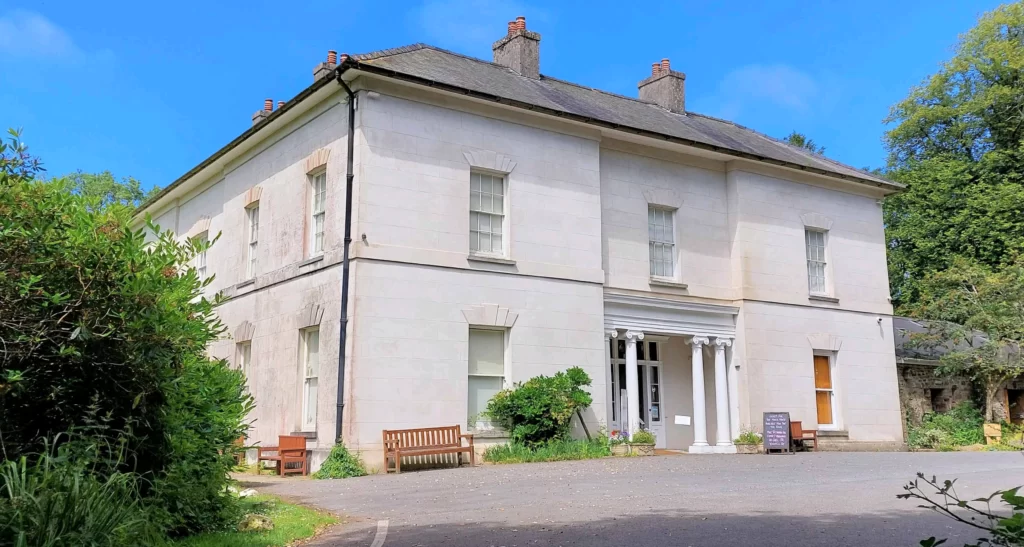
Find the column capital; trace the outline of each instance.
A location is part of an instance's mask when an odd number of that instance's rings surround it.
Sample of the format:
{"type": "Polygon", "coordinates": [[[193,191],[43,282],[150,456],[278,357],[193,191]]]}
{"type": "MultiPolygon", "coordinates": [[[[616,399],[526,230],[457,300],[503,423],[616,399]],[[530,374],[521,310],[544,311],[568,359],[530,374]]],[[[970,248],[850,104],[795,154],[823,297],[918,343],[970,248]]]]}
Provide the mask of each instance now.
{"type": "Polygon", "coordinates": [[[644,333],[640,331],[628,330],[625,333],[625,338],[627,342],[634,342],[638,340],[644,340],[644,333]]]}
{"type": "Polygon", "coordinates": [[[723,337],[716,337],[714,344],[717,348],[723,348],[730,347],[733,342],[733,338],[723,337]]]}
{"type": "Polygon", "coordinates": [[[706,336],[694,336],[691,341],[691,346],[697,347],[709,344],[709,338],[706,336]]]}
{"type": "Polygon", "coordinates": [[[615,329],[607,329],[605,333],[606,337],[612,339],[616,339],[618,336],[618,331],[615,329]]]}

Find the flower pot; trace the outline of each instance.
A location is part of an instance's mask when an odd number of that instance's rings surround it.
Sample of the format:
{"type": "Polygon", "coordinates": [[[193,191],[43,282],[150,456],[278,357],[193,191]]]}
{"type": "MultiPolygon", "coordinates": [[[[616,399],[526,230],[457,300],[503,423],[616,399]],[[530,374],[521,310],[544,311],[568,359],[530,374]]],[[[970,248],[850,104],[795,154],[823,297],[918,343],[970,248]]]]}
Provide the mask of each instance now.
{"type": "Polygon", "coordinates": [[[618,443],[620,444],[614,444],[610,446],[611,450],[611,454],[614,456],[625,456],[629,454],[629,444],[618,443]]]}
{"type": "Polygon", "coordinates": [[[655,449],[654,444],[643,444],[631,443],[630,446],[630,450],[633,455],[638,456],[653,456],[655,453],[655,449]]]}
{"type": "Polygon", "coordinates": [[[759,454],[763,452],[762,445],[760,444],[738,444],[734,446],[736,447],[737,454],[759,454]]]}

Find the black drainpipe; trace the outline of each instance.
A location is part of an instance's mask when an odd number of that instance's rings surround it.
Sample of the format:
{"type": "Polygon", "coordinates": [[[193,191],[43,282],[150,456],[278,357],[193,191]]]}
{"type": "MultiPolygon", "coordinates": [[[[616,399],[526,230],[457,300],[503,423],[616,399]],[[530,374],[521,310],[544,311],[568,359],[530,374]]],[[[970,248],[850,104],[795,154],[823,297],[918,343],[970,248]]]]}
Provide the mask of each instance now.
{"type": "Polygon", "coordinates": [[[352,220],[352,201],[354,173],[354,135],[355,95],[342,78],[343,71],[340,66],[336,73],[336,80],[344,89],[348,95],[348,131],[346,173],[345,218],[344,243],[342,265],[341,313],[339,343],[337,395],[336,433],[335,438],[337,443],[342,443],[342,434],[344,403],[344,384],[346,361],[347,327],[348,323],[348,301],[350,274],[350,262],[349,251],[351,240],[352,220]]]}

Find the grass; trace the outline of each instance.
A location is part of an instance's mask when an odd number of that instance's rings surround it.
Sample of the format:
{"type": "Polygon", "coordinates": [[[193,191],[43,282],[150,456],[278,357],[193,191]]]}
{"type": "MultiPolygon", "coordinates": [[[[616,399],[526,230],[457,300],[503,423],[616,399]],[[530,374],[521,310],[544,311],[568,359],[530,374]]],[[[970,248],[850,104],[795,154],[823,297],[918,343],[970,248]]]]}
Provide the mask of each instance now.
{"type": "Polygon", "coordinates": [[[536,447],[530,447],[520,444],[513,443],[491,446],[486,449],[483,456],[485,461],[493,463],[525,463],[590,459],[606,457],[611,455],[608,439],[603,437],[590,440],[555,440],[536,447]]]}
{"type": "Polygon", "coordinates": [[[337,518],[329,514],[281,501],[271,496],[262,495],[240,499],[245,513],[257,513],[268,517],[274,522],[274,529],[266,532],[245,532],[231,531],[211,532],[188,537],[174,542],[175,547],[279,547],[289,545],[296,541],[311,537],[324,528],[337,522],[337,518]]]}

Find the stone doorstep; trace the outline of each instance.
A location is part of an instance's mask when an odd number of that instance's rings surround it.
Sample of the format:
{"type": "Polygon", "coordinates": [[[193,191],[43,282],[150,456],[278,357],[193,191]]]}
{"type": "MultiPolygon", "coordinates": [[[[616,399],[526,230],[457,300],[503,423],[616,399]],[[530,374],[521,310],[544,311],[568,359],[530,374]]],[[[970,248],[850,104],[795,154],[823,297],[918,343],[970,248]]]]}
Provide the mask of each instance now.
{"type": "Polygon", "coordinates": [[[853,441],[843,438],[831,438],[821,437],[819,432],[819,451],[867,452],[900,452],[907,451],[907,445],[901,441],[853,441]]]}

